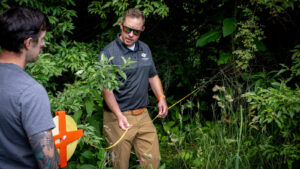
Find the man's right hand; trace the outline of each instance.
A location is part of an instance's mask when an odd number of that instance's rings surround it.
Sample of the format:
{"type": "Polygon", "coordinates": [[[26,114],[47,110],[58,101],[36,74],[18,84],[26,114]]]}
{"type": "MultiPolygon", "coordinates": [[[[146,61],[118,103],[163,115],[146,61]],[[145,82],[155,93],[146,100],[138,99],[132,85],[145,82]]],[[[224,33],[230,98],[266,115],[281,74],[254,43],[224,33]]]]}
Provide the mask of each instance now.
{"type": "Polygon", "coordinates": [[[120,110],[119,106],[112,91],[110,90],[103,89],[102,92],[104,99],[108,106],[111,111],[114,112],[115,116],[117,117],[119,126],[122,130],[126,130],[131,128],[133,126],[129,124],[126,117],[124,116],[120,110]]]}
{"type": "Polygon", "coordinates": [[[126,130],[131,128],[133,126],[129,124],[126,117],[122,114],[121,114],[116,118],[118,118],[118,122],[119,126],[122,130],[126,130]]]}

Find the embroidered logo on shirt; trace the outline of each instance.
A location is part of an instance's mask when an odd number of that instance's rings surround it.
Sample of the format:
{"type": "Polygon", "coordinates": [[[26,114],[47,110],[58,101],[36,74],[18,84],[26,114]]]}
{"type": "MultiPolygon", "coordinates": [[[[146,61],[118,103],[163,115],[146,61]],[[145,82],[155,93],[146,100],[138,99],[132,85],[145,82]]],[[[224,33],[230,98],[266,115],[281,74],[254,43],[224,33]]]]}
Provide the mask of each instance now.
{"type": "Polygon", "coordinates": [[[146,53],[142,53],[141,56],[142,56],[142,60],[146,61],[150,59],[149,58],[148,59],[146,53]]]}

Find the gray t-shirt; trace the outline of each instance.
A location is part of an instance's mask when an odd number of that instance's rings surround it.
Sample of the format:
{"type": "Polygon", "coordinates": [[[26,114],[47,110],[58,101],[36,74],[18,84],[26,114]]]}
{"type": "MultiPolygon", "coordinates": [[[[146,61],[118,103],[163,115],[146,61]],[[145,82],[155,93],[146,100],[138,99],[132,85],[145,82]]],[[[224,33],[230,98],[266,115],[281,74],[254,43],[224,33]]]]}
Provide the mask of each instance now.
{"type": "Polygon", "coordinates": [[[55,127],[52,117],[49,99],[47,93],[43,87],[17,65],[8,63],[0,63],[0,169],[34,169],[38,167],[37,163],[29,142],[28,137],[43,131],[51,129],[55,127]]]}
{"type": "MultiPolygon", "coordinates": [[[[152,55],[148,45],[139,40],[135,43],[135,47],[133,51],[129,49],[123,44],[119,38],[120,34],[118,34],[115,40],[108,45],[100,52],[98,61],[103,53],[107,58],[114,57],[110,64],[119,65],[124,64],[121,57],[124,57],[126,59],[130,58],[131,60],[136,62],[132,64],[130,68],[123,69],[127,77],[126,81],[120,77],[119,78],[123,83],[123,85],[119,86],[119,91],[114,90],[114,95],[119,106],[121,111],[131,110],[139,108],[146,107],[149,103],[148,93],[149,81],[149,77],[154,77],[157,73],[154,63],[152,59],[152,55]]],[[[104,101],[104,108],[109,110],[107,106],[104,101]]]]}

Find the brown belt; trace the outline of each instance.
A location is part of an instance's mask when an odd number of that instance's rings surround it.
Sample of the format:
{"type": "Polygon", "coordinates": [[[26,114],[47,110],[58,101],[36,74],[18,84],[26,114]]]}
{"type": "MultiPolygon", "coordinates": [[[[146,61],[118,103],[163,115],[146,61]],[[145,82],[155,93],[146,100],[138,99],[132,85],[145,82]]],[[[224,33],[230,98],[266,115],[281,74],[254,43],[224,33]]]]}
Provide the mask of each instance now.
{"type": "Polygon", "coordinates": [[[122,113],[127,114],[138,115],[143,113],[146,109],[147,108],[138,108],[140,109],[130,110],[125,111],[122,113]]]}

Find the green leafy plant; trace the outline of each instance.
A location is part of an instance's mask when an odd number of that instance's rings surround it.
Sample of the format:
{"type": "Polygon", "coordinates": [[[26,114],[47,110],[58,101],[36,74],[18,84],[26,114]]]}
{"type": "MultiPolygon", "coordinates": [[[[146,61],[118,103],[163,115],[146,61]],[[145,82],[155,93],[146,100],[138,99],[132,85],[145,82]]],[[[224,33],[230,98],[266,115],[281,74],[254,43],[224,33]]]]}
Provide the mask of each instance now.
{"type": "Polygon", "coordinates": [[[167,6],[165,5],[163,0],[152,1],[148,0],[142,1],[141,0],[135,1],[119,0],[115,0],[113,1],[92,1],[88,8],[90,13],[99,15],[101,18],[106,19],[112,8],[115,14],[115,15],[119,17],[115,23],[113,24],[115,25],[119,24],[122,18],[122,16],[127,8],[133,6],[142,10],[143,14],[147,17],[151,14],[156,14],[162,17],[166,17],[168,14],[169,10],[167,6]]]}
{"type": "Polygon", "coordinates": [[[277,76],[289,69],[291,74],[288,80],[279,82],[275,81],[269,87],[265,88],[258,87],[257,91],[251,92],[247,92],[242,96],[246,98],[250,105],[249,109],[252,120],[250,124],[251,127],[263,133],[268,136],[267,142],[260,144],[260,148],[263,154],[266,159],[272,161],[276,159],[279,166],[287,164],[289,168],[292,168],[294,161],[300,159],[299,140],[299,127],[298,122],[300,118],[300,89],[297,83],[295,89],[287,86],[287,82],[300,75],[296,73],[299,69],[299,61],[298,56],[299,52],[297,45],[292,57],[294,65],[289,68],[283,65],[283,69],[278,71],[277,76]]]}

